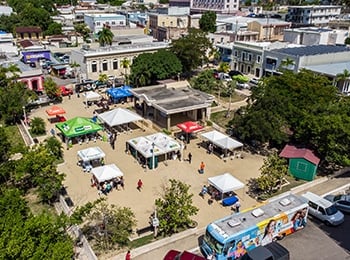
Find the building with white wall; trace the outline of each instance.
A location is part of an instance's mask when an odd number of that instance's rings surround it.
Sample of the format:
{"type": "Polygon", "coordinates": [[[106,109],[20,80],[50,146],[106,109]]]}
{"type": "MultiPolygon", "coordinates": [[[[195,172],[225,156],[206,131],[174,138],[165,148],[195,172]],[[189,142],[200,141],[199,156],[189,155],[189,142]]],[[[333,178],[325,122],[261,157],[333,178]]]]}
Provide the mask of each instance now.
{"type": "Polygon", "coordinates": [[[286,16],[286,20],[295,24],[302,24],[327,25],[329,21],[333,20],[339,17],[341,13],[341,6],[323,5],[315,6],[317,5],[312,5],[308,6],[288,6],[288,13],[286,16]]]}
{"type": "Polygon", "coordinates": [[[207,11],[213,11],[217,13],[236,13],[239,9],[239,0],[191,0],[191,13],[203,13],[207,11]]]}
{"type": "Polygon", "coordinates": [[[13,53],[18,54],[17,47],[14,42],[14,38],[12,34],[13,33],[8,33],[1,31],[0,32],[0,51],[2,54],[7,53],[13,53]]]}
{"type": "Polygon", "coordinates": [[[140,43],[114,46],[97,48],[98,49],[91,49],[86,46],[82,49],[78,50],[72,50],[70,59],[71,63],[75,62],[80,65],[79,70],[80,70],[79,74],[81,79],[98,79],[100,74],[105,74],[109,75],[120,76],[125,73],[125,69],[121,67],[121,62],[125,59],[129,60],[132,64],[133,59],[139,55],[143,53],[152,53],[162,49],[165,49],[169,47],[169,44],[164,42],[149,42],[147,43],[140,43]]]}
{"type": "Polygon", "coordinates": [[[346,38],[349,37],[349,31],[345,30],[335,30],[326,28],[308,27],[303,28],[298,28],[288,29],[284,30],[284,35],[283,40],[291,43],[305,45],[337,45],[344,44],[346,38]]]}
{"type": "Polygon", "coordinates": [[[116,29],[119,27],[125,27],[126,25],[126,18],[124,15],[116,14],[105,13],[103,14],[85,14],[84,17],[84,22],[89,28],[93,33],[97,33],[102,30],[105,26],[109,27],[111,30],[116,29]]]}

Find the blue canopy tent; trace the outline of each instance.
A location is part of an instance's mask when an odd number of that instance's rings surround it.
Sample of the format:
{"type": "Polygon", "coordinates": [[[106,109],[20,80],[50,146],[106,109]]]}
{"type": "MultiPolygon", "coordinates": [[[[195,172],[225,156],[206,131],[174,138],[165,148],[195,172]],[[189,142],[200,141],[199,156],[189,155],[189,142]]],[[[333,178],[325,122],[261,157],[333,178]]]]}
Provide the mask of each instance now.
{"type": "Polygon", "coordinates": [[[115,88],[111,88],[106,91],[107,95],[109,95],[113,103],[117,103],[121,102],[126,101],[128,97],[132,97],[133,96],[131,92],[129,90],[132,88],[129,86],[123,86],[121,87],[115,88]]]}

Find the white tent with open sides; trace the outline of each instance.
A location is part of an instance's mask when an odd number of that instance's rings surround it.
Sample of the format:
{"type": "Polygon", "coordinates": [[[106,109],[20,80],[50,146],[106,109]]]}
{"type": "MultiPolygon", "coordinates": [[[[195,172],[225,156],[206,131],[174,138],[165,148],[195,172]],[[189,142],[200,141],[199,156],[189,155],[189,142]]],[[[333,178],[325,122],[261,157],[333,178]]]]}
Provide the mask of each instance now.
{"type": "Polygon", "coordinates": [[[208,180],[209,184],[213,186],[222,194],[235,191],[236,190],[244,188],[245,185],[241,181],[234,177],[230,174],[228,173],[226,173],[224,174],[212,177],[209,177],[208,180]]]}
{"type": "Polygon", "coordinates": [[[123,176],[124,175],[122,171],[114,164],[108,164],[110,165],[106,165],[98,167],[92,169],[91,172],[95,178],[96,178],[99,183],[106,181],[112,180],[112,179],[123,176]]]}
{"type": "Polygon", "coordinates": [[[105,154],[100,147],[91,147],[86,149],[80,150],[77,153],[77,154],[80,159],[85,162],[101,159],[105,157],[105,154]]]}
{"type": "Polygon", "coordinates": [[[208,140],[210,142],[224,150],[233,150],[239,148],[243,146],[243,144],[224,134],[215,130],[201,134],[201,136],[208,140]]]}
{"type": "Polygon", "coordinates": [[[103,97],[99,94],[95,92],[91,91],[84,93],[84,97],[86,102],[100,101],[102,98],[103,97]]]}
{"type": "Polygon", "coordinates": [[[128,123],[138,121],[143,119],[142,117],[131,111],[127,109],[121,108],[117,108],[110,111],[105,112],[98,115],[98,118],[105,123],[111,127],[128,123]]]}

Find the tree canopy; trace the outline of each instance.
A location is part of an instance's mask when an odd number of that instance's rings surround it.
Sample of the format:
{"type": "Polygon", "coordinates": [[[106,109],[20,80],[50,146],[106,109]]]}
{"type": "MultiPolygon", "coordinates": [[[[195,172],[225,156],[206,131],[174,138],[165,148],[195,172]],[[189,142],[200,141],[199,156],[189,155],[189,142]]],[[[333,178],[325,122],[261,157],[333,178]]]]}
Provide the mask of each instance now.
{"type": "Polygon", "coordinates": [[[190,73],[194,69],[208,61],[207,54],[206,56],[207,51],[211,49],[212,45],[207,37],[207,34],[201,30],[193,28],[190,28],[187,35],[176,40],[172,40],[171,50],[177,57],[181,61],[183,72],[190,73]]]}
{"type": "Polygon", "coordinates": [[[130,80],[134,86],[138,87],[153,84],[158,80],[168,79],[175,76],[182,71],[181,63],[174,53],[170,51],[166,50],[160,50],[154,53],[145,53],[141,54],[134,59],[131,67],[131,71],[130,80]]]}
{"type": "Polygon", "coordinates": [[[98,32],[98,39],[101,46],[110,45],[111,47],[113,40],[114,35],[113,33],[109,28],[105,27],[103,27],[101,31],[98,32]]]}
{"type": "Polygon", "coordinates": [[[329,81],[326,77],[318,75],[306,70],[303,70],[296,74],[286,70],[283,75],[266,78],[258,87],[254,88],[250,100],[248,107],[239,109],[231,122],[235,135],[242,140],[251,144],[267,144],[279,148],[290,142],[311,149],[327,164],[350,165],[349,156],[347,152],[350,147],[350,113],[349,98],[345,97],[338,97],[337,90],[329,81]]]}
{"type": "Polygon", "coordinates": [[[202,31],[207,32],[214,33],[216,30],[216,19],[217,17],[215,12],[213,11],[208,11],[204,12],[199,21],[199,26],[202,31]]]}
{"type": "Polygon", "coordinates": [[[192,200],[193,194],[190,194],[189,191],[190,186],[180,181],[173,179],[169,179],[170,185],[165,187],[164,188],[162,197],[155,201],[156,206],[159,220],[159,227],[160,233],[166,235],[170,235],[177,232],[183,228],[186,228],[192,223],[191,216],[196,215],[198,211],[198,208],[194,206],[192,200]]]}

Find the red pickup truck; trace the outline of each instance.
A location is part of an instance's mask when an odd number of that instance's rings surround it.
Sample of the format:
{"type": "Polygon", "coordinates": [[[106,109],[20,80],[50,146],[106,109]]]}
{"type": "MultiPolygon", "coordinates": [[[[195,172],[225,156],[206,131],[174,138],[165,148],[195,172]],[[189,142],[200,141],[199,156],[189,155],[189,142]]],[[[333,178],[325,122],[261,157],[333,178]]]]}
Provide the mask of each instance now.
{"type": "Polygon", "coordinates": [[[60,86],[59,88],[61,97],[62,96],[66,96],[71,95],[73,94],[73,90],[70,88],[65,87],[67,86],[60,86]]]}

